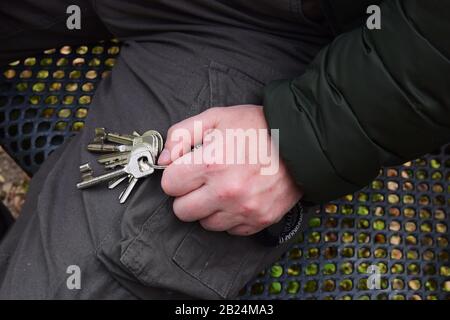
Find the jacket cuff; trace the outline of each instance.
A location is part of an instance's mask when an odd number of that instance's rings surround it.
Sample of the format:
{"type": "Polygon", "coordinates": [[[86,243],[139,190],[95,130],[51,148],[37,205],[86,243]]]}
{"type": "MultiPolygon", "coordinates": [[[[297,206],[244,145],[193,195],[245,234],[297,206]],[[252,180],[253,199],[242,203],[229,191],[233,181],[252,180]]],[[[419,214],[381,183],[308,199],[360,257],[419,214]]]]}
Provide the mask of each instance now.
{"type": "Polygon", "coordinates": [[[317,204],[324,203],[335,199],[343,195],[354,191],[360,189],[360,187],[339,176],[334,169],[321,147],[307,114],[297,105],[295,97],[291,88],[291,80],[274,81],[265,88],[264,101],[264,113],[270,129],[279,129],[279,142],[280,154],[285,164],[297,183],[304,190],[304,196],[303,200],[317,204]]]}

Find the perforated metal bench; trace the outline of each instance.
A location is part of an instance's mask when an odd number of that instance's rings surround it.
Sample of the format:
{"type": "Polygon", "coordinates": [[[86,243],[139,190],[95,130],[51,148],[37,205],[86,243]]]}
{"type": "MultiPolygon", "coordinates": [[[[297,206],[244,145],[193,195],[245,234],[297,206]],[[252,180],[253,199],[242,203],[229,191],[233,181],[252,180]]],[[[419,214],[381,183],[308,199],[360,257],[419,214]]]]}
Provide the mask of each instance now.
{"type": "MultiPolygon", "coordinates": [[[[450,249],[449,245],[450,201],[450,145],[441,150],[400,167],[382,170],[378,178],[365,189],[324,206],[306,222],[309,226],[296,245],[274,265],[263,272],[242,290],[241,297],[252,299],[450,299],[450,249]],[[370,284],[368,270],[378,270],[381,274],[380,288],[369,289],[370,284]]],[[[2,68],[0,72],[0,142],[3,147],[28,174],[32,175],[52,152],[66,139],[82,129],[96,85],[112,67],[120,49],[117,42],[106,42],[92,46],[66,47],[45,52],[42,56],[31,57],[2,68]]]]}

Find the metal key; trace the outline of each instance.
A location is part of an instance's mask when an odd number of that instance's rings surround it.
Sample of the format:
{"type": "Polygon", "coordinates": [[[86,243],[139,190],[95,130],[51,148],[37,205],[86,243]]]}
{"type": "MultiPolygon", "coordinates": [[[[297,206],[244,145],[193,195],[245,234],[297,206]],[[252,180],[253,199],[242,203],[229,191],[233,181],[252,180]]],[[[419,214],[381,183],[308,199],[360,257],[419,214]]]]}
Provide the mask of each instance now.
{"type": "Polygon", "coordinates": [[[117,178],[108,182],[108,187],[109,189],[113,189],[119,185],[128,178],[129,178],[129,174],[128,176],[125,176],[117,178]]]}
{"type": "Polygon", "coordinates": [[[96,128],[95,130],[95,134],[94,143],[103,143],[105,141],[106,137],[106,132],[105,128],[96,128]]]}
{"type": "Polygon", "coordinates": [[[133,145],[134,139],[137,137],[134,135],[122,135],[114,133],[107,133],[106,136],[106,140],[108,140],[108,141],[120,144],[133,145]]]}
{"type": "Polygon", "coordinates": [[[143,145],[135,146],[129,156],[128,163],[124,167],[114,171],[98,176],[94,177],[92,176],[86,180],[81,182],[77,184],[77,188],[82,189],[94,186],[101,183],[106,182],[119,177],[129,174],[138,179],[149,175],[153,173],[154,169],[150,166],[143,168],[140,162],[144,161],[147,163],[152,163],[153,161],[152,153],[150,152],[148,147],[143,145]]]}
{"type": "Polygon", "coordinates": [[[147,131],[137,139],[136,138],[135,143],[141,142],[145,143],[149,143],[155,146],[155,150],[159,153],[162,151],[163,143],[163,139],[159,132],[158,132],[154,130],[150,130],[148,131],[147,131]]]}
{"type": "Polygon", "coordinates": [[[103,129],[104,128],[97,128],[96,130],[97,135],[95,141],[88,146],[88,151],[99,152],[111,152],[98,157],[97,161],[105,166],[106,169],[113,169],[118,166],[125,166],[127,162],[130,151],[131,152],[132,148],[135,143],[135,139],[140,136],[135,130],[132,136],[128,135],[121,135],[113,133],[107,133],[99,129],[103,129]],[[126,144],[119,145],[105,144],[104,140],[113,141],[111,142],[120,141],[126,144]],[[99,142],[98,136],[103,137],[104,135],[104,139],[99,142]],[[98,129],[100,133],[97,133],[98,129]]]}
{"type": "Polygon", "coordinates": [[[84,181],[88,180],[92,178],[92,174],[93,172],[89,164],[89,163],[82,165],[79,167],[82,178],[83,182],[84,181]]]}
{"type": "Polygon", "coordinates": [[[109,133],[103,128],[97,128],[95,131],[95,137],[92,143],[88,145],[87,149],[92,152],[100,152],[105,154],[98,157],[97,161],[107,169],[118,169],[99,176],[93,176],[89,163],[79,168],[82,175],[83,181],[77,184],[78,189],[84,189],[104,182],[108,182],[108,188],[112,189],[120,185],[124,180],[128,182],[127,186],[121,193],[119,199],[120,203],[124,203],[128,198],[138,183],[139,179],[147,176],[153,173],[157,169],[164,169],[167,167],[156,165],[157,159],[163,148],[164,142],[162,136],[156,130],[150,130],[141,135],[135,131],[130,135],[125,135],[114,133],[109,133]]]}
{"type": "Polygon", "coordinates": [[[130,177],[129,180],[127,187],[120,193],[119,200],[120,203],[125,203],[136,185],[139,179],[138,179],[134,177],[130,177]]]}
{"type": "Polygon", "coordinates": [[[123,190],[121,194],[119,196],[119,201],[122,205],[125,202],[131,193],[133,189],[136,185],[138,181],[138,179],[132,176],[132,177],[129,178],[129,182],[125,190],[123,190]]]}
{"type": "Polygon", "coordinates": [[[123,167],[123,168],[95,177],[92,176],[91,178],[81,182],[77,184],[77,188],[79,189],[83,189],[88,188],[94,186],[103,182],[109,181],[118,177],[129,174],[126,171],[126,167],[123,167]]]}
{"type": "Polygon", "coordinates": [[[87,146],[87,150],[93,152],[128,152],[132,150],[132,146],[130,145],[117,145],[101,143],[92,143],[87,146]]]}
{"type": "MultiPolygon", "coordinates": [[[[119,200],[121,204],[125,202],[138,182],[138,178],[132,176],[129,178],[129,182],[125,190],[120,194],[119,199],[119,200]]],[[[147,171],[151,170],[151,163],[147,163],[147,159],[141,158],[138,160],[138,164],[141,171],[147,171]]]]}
{"type": "Polygon", "coordinates": [[[127,159],[122,159],[124,160],[121,160],[104,163],[104,168],[107,169],[115,169],[117,167],[123,166],[122,167],[126,165],[128,161],[127,159]]]}

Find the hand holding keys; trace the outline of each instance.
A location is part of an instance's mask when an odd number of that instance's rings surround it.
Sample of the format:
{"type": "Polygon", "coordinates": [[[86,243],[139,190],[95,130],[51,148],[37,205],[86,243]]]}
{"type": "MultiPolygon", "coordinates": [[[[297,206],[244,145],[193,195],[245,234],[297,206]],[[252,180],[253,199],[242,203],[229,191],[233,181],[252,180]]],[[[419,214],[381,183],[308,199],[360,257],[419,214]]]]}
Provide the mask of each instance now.
{"type": "Polygon", "coordinates": [[[112,133],[107,133],[104,128],[97,128],[95,140],[87,146],[88,150],[92,152],[105,153],[96,160],[103,165],[107,169],[115,170],[99,176],[94,176],[89,164],[85,164],[79,167],[83,181],[77,184],[77,189],[84,189],[104,182],[108,182],[108,186],[111,190],[116,187],[124,181],[128,179],[128,184],[124,191],[120,194],[119,199],[120,203],[124,203],[128,198],[140,178],[146,177],[152,174],[155,169],[163,169],[166,167],[156,165],[157,158],[162,150],[163,146],[163,140],[160,134],[156,131],[152,130],[148,131],[141,135],[135,132],[131,135],[123,135],[112,133]]]}

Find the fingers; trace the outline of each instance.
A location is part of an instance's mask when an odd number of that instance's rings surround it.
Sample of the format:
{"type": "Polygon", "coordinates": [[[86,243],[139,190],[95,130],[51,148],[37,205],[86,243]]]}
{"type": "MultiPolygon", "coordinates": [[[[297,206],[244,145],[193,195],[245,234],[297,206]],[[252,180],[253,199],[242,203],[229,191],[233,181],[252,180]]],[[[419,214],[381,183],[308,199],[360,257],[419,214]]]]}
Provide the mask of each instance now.
{"type": "Polygon", "coordinates": [[[232,228],[227,231],[229,234],[239,236],[249,236],[255,234],[263,229],[259,230],[258,230],[254,227],[247,225],[242,224],[232,228]]]}
{"type": "Polygon", "coordinates": [[[191,150],[192,146],[202,143],[204,132],[214,128],[217,122],[217,118],[213,108],[190,118],[184,120],[172,126],[168,131],[164,149],[158,159],[158,164],[163,165],[167,165],[191,150]]]}
{"type": "Polygon", "coordinates": [[[171,164],[164,170],[161,182],[162,189],[167,194],[174,197],[178,197],[183,196],[201,187],[206,181],[206,177],[204,169],[203,170],[204,165],[195,163],[195,158],[201,150],[195,148],[193,151],[184,155],[171,164]]]}
{"type": "Polygon", "coordinates": [[[183,196],[179,197],[174,200],[173,207],[174,212],[177,217],[182,221],[187,222],[191,222],[203,219],[214,214],[219,208],[219,203],[213,199],[213,193],[207,186],[203,186],[198,189],[191,192],[183,196]]]}
{"type": "Polygon", "coordinates": [[[200,220],[200,223],[203,228],[207,230],[212,231],[218,232],[225,231],[232,229],[242,223],[240,217],[227,212],[219,211],[205,218],[200,220]]]}

